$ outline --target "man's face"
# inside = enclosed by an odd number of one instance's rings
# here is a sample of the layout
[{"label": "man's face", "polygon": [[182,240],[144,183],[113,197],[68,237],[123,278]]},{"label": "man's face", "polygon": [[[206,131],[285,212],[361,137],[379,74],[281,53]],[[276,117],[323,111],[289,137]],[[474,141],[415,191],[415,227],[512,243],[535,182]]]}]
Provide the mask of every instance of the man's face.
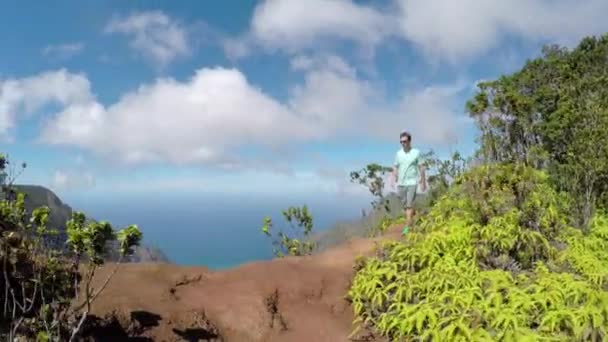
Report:
[{"label": "man's face", "polygon": [[404,136],[400,138],[400,143],[403,148],[408,148],[410,143],[410,141],[408,137],[406,136]]}]

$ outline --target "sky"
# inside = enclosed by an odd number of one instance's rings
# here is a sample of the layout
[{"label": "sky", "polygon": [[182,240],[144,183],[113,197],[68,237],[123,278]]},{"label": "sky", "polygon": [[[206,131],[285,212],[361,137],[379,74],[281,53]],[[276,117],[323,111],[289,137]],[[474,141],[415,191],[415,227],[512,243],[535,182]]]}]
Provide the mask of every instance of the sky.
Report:
[{"label": "sky", "polygon": [[469,155],[475,148],[476,129],[465,112],[465,101],[474,95],[476,82],[518,70],[527,59],[537,57],[543,44],[575,45],[582,37],[608,32],[608,1],[602,0],[460,0],[401,0],[359,1],[348,0],[102,1],[58,0],[47,6],[32,0],[6,0],[0,6],[0,147],[15,161],[29,164],[19,182],[45,185],[62,196],[85,195],[113,197],[130,195],[157,196],[163,192],[282,196],[352,196],[366,191],[350,183],[348,173],[372,162],[390,165],[398,146],[399,131],[411,131],[414,146],[422,150],[432,149],[443,155],[455,149]]}]

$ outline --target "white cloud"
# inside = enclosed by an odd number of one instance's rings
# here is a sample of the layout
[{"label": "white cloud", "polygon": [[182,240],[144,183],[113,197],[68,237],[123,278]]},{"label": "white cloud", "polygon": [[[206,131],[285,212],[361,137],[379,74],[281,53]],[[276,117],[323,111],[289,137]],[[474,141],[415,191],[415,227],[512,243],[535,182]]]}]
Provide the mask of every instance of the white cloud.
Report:
[{"label": "white cloud", "polygon": [[462,129],[469,123],[463,109],[460,94],[467,91],[470,83],[459,81],[453,84],[438,84],[422,87],[415,87],[403,91],[396,102],[387,98],[378,85],[359,79],[355,70],[338,57],[330,56],[297,56],[290,62],[293,69],[306,71],[304,84],[293,88],[291,93],[290,106],[298,111],[307,115],[322,123],[321,127],[327,130],[327,137],[331,134],[342,134],[354,136],[369,136],[385,140],[394,140],[397,132],[406,129],[412,132],[419,144],[439,144],[456,143],[461,136]]},{"label": "white cloud", "polygon": [[369,107],[377,94],[373,86],[368,82],[358,78],[354,69],[349,66],[341,59],[335,56],[329,56],[320,59],[311,58],[308,66],[295,61],[295,65],[306,71],[303,84],[291,87],[289,104],[292,109],[302,115],[315,121],[319,131],[324,133],[324,136],[330,136],[340,132],[347,133],[361,127],[358,118],[365,119],[374,115],[374,111]]},{"label": "white cloud", "polygon": [[[97,101],[85,76],[67,73],[63,70],[12,81],[0,98],[0,113],[9,118],[15,117],[24,103],[30,112],[50,102],[60,103],[59,110],[44,120],[40,141],[48,144],[74,146],[126,164],[164,163],[220,166],[226,169],[270,169],[287,175],[293,172],[287,163],[281,164],[272,161],[290,156],[289,147],[299,143],[333,140],[351,137],[372,137],[393,141],[397,132],[405,126],[412,129],[419,144],[451,142],[459,128],[453,109],[453,103],[461,87],[433,87],[406,92],[400,101],[391,100],[373,84],[360,78],[352,67],[336,56],[320,56],[303,56],[293,63],[298,72],[303,72],[303,82],[290,87],[288,99],[280,101],[266,94],[253,84],[238,70],[221,68],[201,68],[189,80],[182,82],[169,78],[159,78],[151,84],[144,84],[135,90],[125,94],[115,103],[106,106]],[[6,133],[13,126],[4,125]]]},{"label": "white cloud", "polygon": [[179,23],[160,11],[151,11],[147,12],[135,13],[125,17],[117,17],[112,19],[105,28],[105,33],[119,33],[127,35],[131,37],[130,44],[131,48],[142,54],[148,60],[161,68],[169,64],[177,58],[187,56],[191,54],[187,30]]},{"label": "white cloud", "polygon": [[584,1],[562,0],[549,1],[545,0],[483,1],[465,0],[456,2],[448,0],[398,0],[401,11],[401,28],[404,36],[430,54],[448,59],[454,62],[476,55],[498,46],[505,35],[511,35],[532,42],[550,41],[565,44],[576,43],[583,35],[600,34],[608,29],[608,22],[604,20],[604,14],[608,9],[608,2],[601,0],[590,0]]},{"label": "white cloud", "polygon": [[95,178],[92,173],[88,172],[78,171],[56,170],[53,175],[52,184],[53,187],[58,190],[66,190],[86,188],[92,188],[95,184]]},{"label": "white cloud", "polygon": [[318,134],[311,122],[298,116],[286,106],[278,102],[250,84],[239,71],[232,69],[215,68],[211,69],[201,69],[187,82],[181,83],[171,79],[159,79],[151,85],[143,85],[136,91],[127,94],[118,102],[106,108],[97,102],[67,107],[47,123],[42,137],[43,141],[54,144],[66,144],[84,147],[129,163],[155,162],[224,164],[229,165],[240,159],[235,153],[236,148],[250,144],[258,146],[273,146],[284,142],[313,138]]},{"label": "white cloud", "polygon": [[358,4],[351,0],[312,0],[302,1],[266,0],[259,3],[253,14],[249,29],[243,36],[225,41],[227,54],[233,57],[243,56],[257,46],[273,51],[278,49],[294,54],[313,47],[317,49],[332,41],[338,40],[354,42],[367,49],[373,49],[389,37],[400,37],[413,44],[433,60],[444,60],[455,63],[475,57],[501,45],[504,38],[510,35],[530,43],[554,42],[571,46],[586,35],[601,34],[608,29],[608,21],[604,20],[604,15],[608,10],[608,2],[604,0],[588,0],[584,1],[568,0],[515,0],[511,1],[495,0],[478,1],[474,0],[453,1],[449,0],[392,0],[389,7],[379,8]]},{"label": "white cloud", "polygon": [[[455,84],[430,86],[414,90],[405,94],[400,107],[402,112],[407,113],[408,117],[400,122],[402,129],[410,131],[416,140],[432,144],[443,144],[448,143],[453,144],[458,142],[459,135],[458,133],[468,121],[468,117],[464,112],[464,108],[461,102],[456,102],[458,93],[467,89],[468,84],[464,82],[460,82]],[[455,108],[462,108],[461,113],[455,112]]]},{"label": "white cloud", "polygon": [[75,43],[70,43],[55,45],[49,45],[45,47],[42,51],[43,55],[60,59],[66,59],[71,57],[81,52],[84,48],[84,44],[80,42]]},{"label": "white cloud", "polygon": [[389,34],[396,30],[386,20],[386,16],[376,9],[369,6],[358,5],[350,0],[314,0],[298,1],[266,0],[256,6],[251,20],[249,32],[241,37],[227,40],[225,46],[227,54],[232,57],[242,57],[257,45],[269,49],[283,49],[289,52],[295,52],[309,48],[317,48],[326,40],[348,40],[357,42],[364,48],[373,48]]},{"label": "white cloud", "polygon": [[0,80],[0,138],[7,140],[12,140],[12,131],[18,119],[17,114],[27,115],[33,113],[49,103],[54,103],[66,107],[70,107],[89,103],[93,100],[88,79],[82,74],[69,73],[64,69],[56,71],[45,72],[35,76],[18,79],[12,79]]},{"label": "white cloud", "polygon": [[291,59],[290,64],[291,69],[295,71],[309,71],[321,68],[332,70],[343,74],[354,75],[356,71],[341,58],[335,55],[322,54],[318,54],[313,56],[307,55],[299,55]]}]

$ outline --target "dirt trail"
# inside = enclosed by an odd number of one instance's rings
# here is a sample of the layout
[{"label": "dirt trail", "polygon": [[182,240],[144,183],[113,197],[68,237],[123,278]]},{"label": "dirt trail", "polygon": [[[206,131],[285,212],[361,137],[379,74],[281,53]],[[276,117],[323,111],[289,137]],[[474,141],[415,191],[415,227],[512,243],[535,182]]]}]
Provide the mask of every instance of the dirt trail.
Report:
[{"label": "dirt trail", "polygon": [[[304,257],[290,257],[246,264],[229,270],[211,271],[203,267],[184,267],[160,263],[126,264],[121,266],[93,306],[93,314],[101,318],[113,313],[118,318],[115,324],[98,329],[96,333],[105,336],[97,341],[240,341],[254,342],[291,341],[349,341],[348,336],[352,330],[353,312],[345,297],[354,273],[353,264],[357,256],[373,254],[377,241],[399,238],[399,228],[394,226],[382,238],[354,239],[315,255]],[[112,270],[114,265],[107,265],[97,273],[94,287],[98,287]]]}]

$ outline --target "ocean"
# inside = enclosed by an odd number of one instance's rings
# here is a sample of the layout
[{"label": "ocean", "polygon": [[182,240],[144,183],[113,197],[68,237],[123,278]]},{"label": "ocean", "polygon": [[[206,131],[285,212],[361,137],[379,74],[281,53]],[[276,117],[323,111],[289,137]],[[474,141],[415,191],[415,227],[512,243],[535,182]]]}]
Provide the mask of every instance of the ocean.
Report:
[{"label": "ocean", "polygon": [[260,196],[245,196],[225,195],[218,196],[192,195],[159,196],[81,197],[65,199],[74,210],[82,210],[90,217],[100,220],[107,220],[117,229],[129,224],[138,224],[144,235],[144,243],[161,249],[172,262],[181,265],[207,266],[211,269],[224,269],[234,267],[244,263],[260,260],[267,260],[273,257],[271,240],[261,232],[264,216],[271,216],[276,229],[282,227],[288,232],[289,226],[282,216],[281,211],[291,206],[307,205],[313,217],[314,231],[323,231],[337,222],[356,218],[361,215],[361,209],[366,207],[367,199],[355,199],[328,197],[292,199]]}]

